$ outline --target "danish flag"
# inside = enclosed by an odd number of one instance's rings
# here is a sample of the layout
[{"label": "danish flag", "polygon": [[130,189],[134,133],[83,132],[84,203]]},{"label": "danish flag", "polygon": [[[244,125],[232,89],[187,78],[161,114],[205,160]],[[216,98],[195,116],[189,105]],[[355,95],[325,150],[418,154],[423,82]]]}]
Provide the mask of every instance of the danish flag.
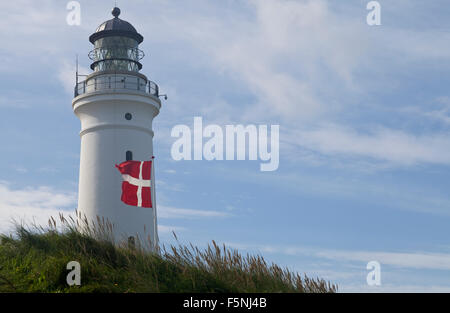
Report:
[{"label": "danish flag", "polygon": [[152,169],[153,161],[139,161],[129,160],[131,161],[126,161],[118,165],[115,165],[122,175],[123,180],[122,185],[122,193],[121,200],[126,204],[133,206],[152,208],[152,183],[151,179],[152,175]]}]

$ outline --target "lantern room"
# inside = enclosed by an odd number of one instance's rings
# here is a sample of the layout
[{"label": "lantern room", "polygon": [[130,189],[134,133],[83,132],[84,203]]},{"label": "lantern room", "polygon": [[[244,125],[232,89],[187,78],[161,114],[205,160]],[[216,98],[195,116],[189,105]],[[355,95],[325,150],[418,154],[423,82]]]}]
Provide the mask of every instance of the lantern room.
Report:
[{"label": "lantern room", "polygon": [[130,23],[119,18],[120,13],[120,9],[116,7],[111,11],[114,18],[103,23],[96,29],[95,33],[89,37],[90,42],[94,45],[94,49],[89,53],[89,57],[93,62],[90,68],[96,72],[103,71],[126,71],[137,72],[143,67],[139,61],[144,57],[143,51],[138,48],[139,44],[143,42],[143,38]]}]

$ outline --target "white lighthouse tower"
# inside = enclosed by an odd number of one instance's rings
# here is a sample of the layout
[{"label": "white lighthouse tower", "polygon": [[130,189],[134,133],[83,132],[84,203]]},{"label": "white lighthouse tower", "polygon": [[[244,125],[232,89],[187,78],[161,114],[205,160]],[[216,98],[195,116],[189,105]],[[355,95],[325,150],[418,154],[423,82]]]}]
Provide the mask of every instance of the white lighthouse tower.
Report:
[{"label": "white lighthouse tower", "polygon": [[140,61],[145,54],[137,47],[144,39],[131,24],[119,18],[120,9],[115,7],[112,11],[114,18],[101,24],[89,38],[95,48],[88,54],[92,60],[91,69],[94,71],[81,82],[77,82],[75,89],[75,97],[72,102],[74,112],[81,122],[81,144],[78,205],[78,214],[96,224],[99,218],[113,224],[113,234],[116,241],[128,240],[134,242],[137,235],[143,245],[150,241],[153,245],[158,241],[155,200],[153,198],[153,208],[130,206],[121,201],[122,176],[114,165],[129,160],[150,160],[153,155],[153,137],[152,120],[160,111],[161,105],[158,86],[138,71],[143,67]]}]

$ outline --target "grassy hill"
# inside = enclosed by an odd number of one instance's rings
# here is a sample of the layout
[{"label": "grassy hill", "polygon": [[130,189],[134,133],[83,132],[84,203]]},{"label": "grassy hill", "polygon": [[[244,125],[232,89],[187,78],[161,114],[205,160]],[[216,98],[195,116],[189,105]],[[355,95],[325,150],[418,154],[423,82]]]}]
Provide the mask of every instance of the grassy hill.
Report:
[{"label": "grassy hill", "polygon": [[[217,245],[214,241],[205,249],[201,250],[191,245],[181,245],[161,248],[159,253],[149,253],[139,248],[114,244],[104,236],[95,236],[78,232],[76,227],[68,225],[67,220],[61,216],[61,220],[65,225],[62,229],[57,227],[54,219],[50,223],[50,228],[18,226],[14,235],[0,235],[0,292],[177,292],[314,292],[336,292],[338,287],[320,279],[310,279],[273,264],[269,265],[261,256],[241,255],[238,251]],[[78,261],[81,265],[81,286],[68,286],[66,279],[69,272],[66,268],[69,261]]]}]

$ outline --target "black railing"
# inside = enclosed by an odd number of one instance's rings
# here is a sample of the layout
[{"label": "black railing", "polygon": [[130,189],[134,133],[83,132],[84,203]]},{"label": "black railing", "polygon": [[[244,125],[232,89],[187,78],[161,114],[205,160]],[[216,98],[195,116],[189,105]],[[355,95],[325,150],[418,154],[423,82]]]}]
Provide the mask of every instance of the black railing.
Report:
[{"label": "black railing", "polygon": [[141,91],[150,94],[154,96],[159,97],[159,88],[157,84],[151,81],[138,77],[118,75],[104,75],[100,76],[86,79],[85,81],[80,82],[75,86],[74,95],[76,97],[83,94],[91,92],[109,90],[117,90],[121,89]]}]

